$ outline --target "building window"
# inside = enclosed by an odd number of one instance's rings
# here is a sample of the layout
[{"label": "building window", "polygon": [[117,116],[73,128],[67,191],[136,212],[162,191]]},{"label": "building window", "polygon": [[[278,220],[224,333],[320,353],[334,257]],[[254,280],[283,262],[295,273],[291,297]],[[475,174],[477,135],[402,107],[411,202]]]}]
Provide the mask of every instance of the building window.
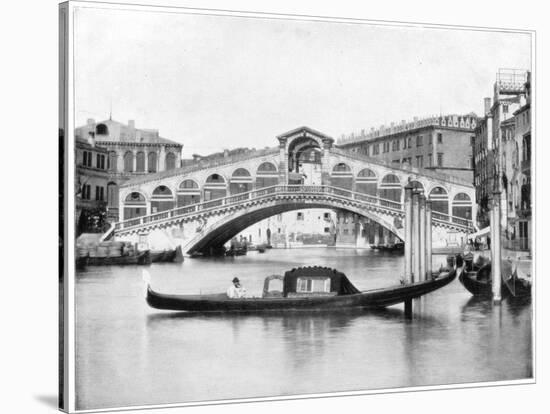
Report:
[{"label": "building window", "polygon": [[116,171],[117,169],[117,156],[116,152],[113,151],[109,153],[108,158],[108,169],[112,171]]},{"label": "building window", "polygon": [[420,135],[416,137],[416,146],[418,147],[423,145],[423,137],[424,136]]},{"label": "building window", "polygon": [[503,106],[503,113],[508,113],[508,106],[509,105],[505,104]]},{"label": "building window", "polygon": [[373,155],[378,155],[379,153],[379,145],[377,142],[375,145],[374,143],[373,151]]},{"label": "building window", "polygon": [[280,235],[281,231],[281,228],[278,228],[278,232]]},{"label": "building window", "polygon": [[103,201],[104,199],[105,194],[104,193],[104,187],[100,186],[96,186],[95,190],[96,192],[96,193],[95,197],[96,201]]},{"label": "building window", "polygon": [[443,153],[438,153],[437,156],[437,165],[438,167],[442,167],[443,165]]},{"label": "building window", "polygon": [[323,216],[324,220],[330,220],[330,213],[326,212],[325,212]]},{"label": "building window", "polygon": [[407,146],[408,148],[412,148],[412,137],[408,137],[407,140]]},{"label": "building window", "polygon": [[428,153],[428,166],[431,167],[433,166],[432,156],[431,152],[429,155]]},{"label": "building window", "polygon": [[87,167],[91,167],[92,165],[92,153],[88,151],[83,151],[83,158],[82,165]]},{"label": "building window", "polygon": [[148,155],[148,172],[152,173],[157,172],[157,154],[154,152],[150,152]]},{"label": "building window", "polygon": [[297,215],[297,220],[299,221],[303,221],[304,219],[304,213],[302,212],[298,212]]},{"label": "building window", "polygon": [[349,229],[345,228],[344,230],[343,228],[343,233],[344,235],[348,235],[349,233]]},{"label": "building window", "polygon": [[91,197],[91,186],[88,184],[84,184],[82,187],[81,194],[81,198],[85,200],[89,200]]},{"label": "building window", "polygon": [[442,133],[438,133],[437,136],[437,143],[442,143]]},{"label": "building window", "polygon": [[330,228],[328,227],[324,227],[324,233],[330,233]]},{"label": "building window", "polygon": [[423,157],[421,154],[420,156],[416,156],[416,161],[417,167],[422,168],[423,166]]},{"label": "building window", "polygon": [[139,172],[145,172],[145,153],[140,151],[136,155],[136,171]]},{"label": "building window", "polygon": [[104,124],[98,124],[96,127],[96,134],[99,135],[107,135],[109,134],[108,129],[108,127]]},{"label": "building window", "polygon": [[166,154],[165,165],[166,163],[165,168],[167,170],[171,170],[176,168],[176,157],[174,153],[170,152]]},{"label": "building window", "polygon": [[133,162],[134,160],[133,153],[129,151],[125,153],[124,158],[124,172],[132,172],[133,170]]},{"label": "building window", "polygon": [[470,143],[473,147],[475,144],[475,136],[471,136],[470,139]]}]

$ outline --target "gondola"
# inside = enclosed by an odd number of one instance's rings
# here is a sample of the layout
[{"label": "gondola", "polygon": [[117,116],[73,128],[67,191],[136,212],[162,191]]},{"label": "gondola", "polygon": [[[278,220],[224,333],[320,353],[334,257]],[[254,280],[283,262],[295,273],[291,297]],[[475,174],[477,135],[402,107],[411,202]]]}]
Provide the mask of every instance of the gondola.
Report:
[{"label": "gondola", "polygon": [[472,294],[476,296],[488,296],[492,295],[491,263],[487,263],[482,266],[478,267],[465,264],[464,269],[460,274],[458,278],[462,285]]},{"label": "gondola", "polygon": [[151,262],[155,263],[158,262],[181,262],[184,260],[183,255],[181,251],[181,246],[178,246],[177,248],[169,250],[151,250],[150,253],[151,258]]},{"label": "gondola", "polygon": [[114,265],[146,265],[151,263],[151,258],[149,250],[147,250],[134,255],[130,255],[113,257],[93,257],[87,256],[78,258],[76,261],[76,266],[79,267],[91,266]]},{"label": "gondola", "polygon": [[245,248],[234,248],[236,249],[231,248],[225,252],[225,255],[228,256],[243,256],[247,254],[247,249]]},{"label": "gondola", "polygon": [[507,293],[508,293],[513,297],[525,297],[531,295],[531,283],[527,279],[519,278],[516,271],[503,280],[503,284],[506,289]]},{"label": "gondola", "polygon": [[[265,288],[261,297],[230,299],[226,294],[198,295],[181,295],[167,294],[155,292],[147,282],[146,300],[150,307],[164,310],[198,312],[250,312],[273,311],[329,310],[356,308],[374,309],[382,308],[416,298],[440,288],[450,283],[456,277],[456,271],[454,267],[448,268],[441,272],[435,279],[408,284],[403,284],[381,289],[359,291],[348,279],[345,274],[334,269],[325,267],[303,267],[289,270],[281,278],[283,287],[282,291],[272,292]],[[265,280],[269,279],[274,277],[270,276]]]}]

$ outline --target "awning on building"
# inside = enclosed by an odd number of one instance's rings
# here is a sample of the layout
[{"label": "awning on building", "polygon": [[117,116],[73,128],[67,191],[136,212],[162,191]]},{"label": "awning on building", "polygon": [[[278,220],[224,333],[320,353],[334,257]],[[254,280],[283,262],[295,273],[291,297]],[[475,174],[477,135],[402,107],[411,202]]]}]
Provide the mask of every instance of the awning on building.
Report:
[{"label": "awning on building", "polygon": [[478,237],[482,237],[488,235],[490,231],[490,226],[488,226],[476,232],[469,235],[468,234],[468,239],[470,239],[472,240]]}]

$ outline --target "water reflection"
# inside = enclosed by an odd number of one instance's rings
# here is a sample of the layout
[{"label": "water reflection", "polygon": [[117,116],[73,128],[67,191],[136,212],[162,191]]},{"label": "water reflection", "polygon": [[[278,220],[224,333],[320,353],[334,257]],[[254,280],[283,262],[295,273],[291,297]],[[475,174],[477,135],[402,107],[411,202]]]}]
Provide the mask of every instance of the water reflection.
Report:
[{"label": "water reflection", "polygon": [[[413,320],[405,319],[402,305],[376,311],[344,310],[337,312],[308,312],[245,314],[198,314],[161,311],[149,308],[144,299],[140,267],[90,268],[78,274],[76,284],[77,316],[77,409],[106,408],[123,405],[173,403],[220,399],[342,391],[526,378],[532,375],[531,352],[531,302],[505,301],[497,308],[490,301],[473,298],[457,281],[415,302]],[[327,265],[343,271],[359,289],[369,289],[395,284],[403,267],[402,256],[383,255],[364,250],[313,249],[284,251],[273,250],[263,255],[253,254],[228,261],[224,259],[188,260],[181,264],[154,264],[148,268],[156,289],[165,292],[187,293],[224,291],[233,274],[238,274],[250,293],[261,294],[264,277],[302,265]]]}]

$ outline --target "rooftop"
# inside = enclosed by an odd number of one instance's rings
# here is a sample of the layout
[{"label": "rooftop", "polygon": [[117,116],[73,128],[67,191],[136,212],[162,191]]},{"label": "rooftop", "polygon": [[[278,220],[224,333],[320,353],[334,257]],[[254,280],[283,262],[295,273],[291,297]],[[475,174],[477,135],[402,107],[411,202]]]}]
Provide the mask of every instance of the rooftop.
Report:
[{"label": "rooftop", "polygon": [[88,120],[87,124],[76,128],[75,133],[77,137],[85,137],[89,132],[93,132],[97,143],[115,142],[130,143],[157,144],[172,145],[182,147],[182,144],[160,136],[159,131],[155,129],[135,128],[135,122],[130,120],[128,125],[110,118],[97,123],[92,119]]},{"label": "rooftop", "polygon": [[475,113],[471,112],[463,115],[454,114],[442,115],[434,115],[422,118],[415,117],[413,121],[407,122],[403,119],[400,124],[391,123],[390,126],[382,125],[378,129],[372,128],[367,134],[364,129],[359,133],[352,133],[347,135],[343,134],[337,141],[338,145],[343,145],[378,139],[384,137],[403,132],[410,131],[425,127],[433,126],[463,129],[474,130],[479,120],[478,116]]}]

